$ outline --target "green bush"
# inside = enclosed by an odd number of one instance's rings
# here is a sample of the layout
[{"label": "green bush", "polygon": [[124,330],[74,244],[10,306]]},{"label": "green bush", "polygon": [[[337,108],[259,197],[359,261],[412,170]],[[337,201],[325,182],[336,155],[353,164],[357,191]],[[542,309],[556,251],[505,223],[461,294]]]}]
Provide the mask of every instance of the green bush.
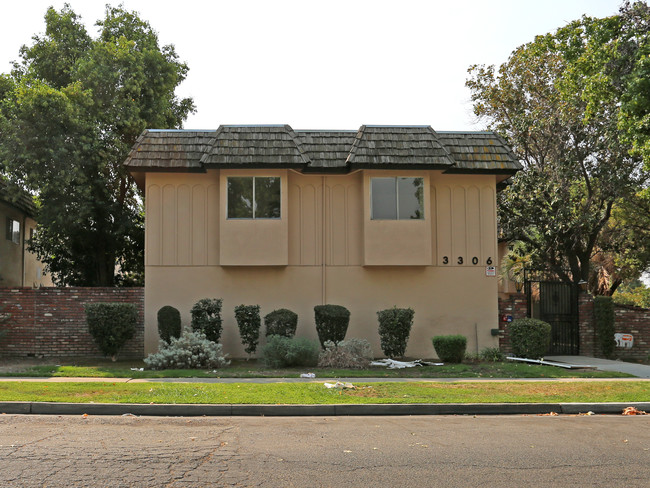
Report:
[{"label": "green bush", "polygon": [[533,359],[541,359],[549,348],[551,336],[551,325],[538,319],[528,318],[521,318],[513,321],[508,324],[508,333],[513,354],[518,357]]},{"label": "green bush", "polygon": [[181,319],[180,312],[175,308],[171,306],[162,306],[157,313],[158,330],[160,338],[167,343],[170,343],[172,337],[177,338],[181,336]]},{"label": "green bush", "polygon": [[458,335],[446,335],[436,336],[432,338],[433,346],[440,360],[446,363],[461,363],[465,355],[467,340],[465,336],[457,334]]},{"label": "green bush", "polygon": [[614,338],[615,330],[615,320],[614,305],[612,297],[606,296],[596,296],[594,299],[594,313],[596,333],[602,354],[606,357],[611,357],[614,352],[616,343]]},{"label": "green bush", "polygon": [[372,349],[369,342],[364,339],[350,338],[352,339],[341,341],[338,345],[328,340],[325,344],[325,350],[320,353],[318,363],[318,367],[329,368],[362,369],[368,367],[373,357]]},{"label": "green bush", "polygon": [[245,352],[250,355],[255,353],[258,344],[261,324],[260,313],[260,305],[244,305],[242,304],[234,308],[236,321],[237,321],[242,343],[245,347]]},{"label": "green bush", "polygon": [[349,310],[343,306],[327,304],[328,305],[318,305],[314,307],[316,327],[321,347],[325,349],[325,342],[330,341],[336,344],[344,340],[348,328],[350,316]]},{"label": "green bush", "polygon": [[202,332],[186,330],[179,338],[172,337],[169,344],[161,340],[159,344],[159,352],[150,355],[144,359],[145,364],[152,369],[156,370],[167,369],[187,369],[210,368],[219,368],[229,364],[222,352],[222,345],[209,340],[206,337]]},{"label": "green bush", "polygon": [[271,312],[264,317],[264,322],[266,330],[265,336],[278,335],[291,338],[295,335],[297,327],[298,318],[297,314],[290,310],[282,308]]},{"label": "green bush", "polygon": [[[0,306],[0,326],[7,324],[12,315],[13,314],[7,313],[9,312],[4,312],[5,307],[4,306]],[[0,341],[4,338],[7,333],[6,329],[2,328],[0,328]]]},{"label": "green bush", "polygon": [[414,313],[413,309],[392,307],[394,308],[384,310],[377,312],[379,324],[379,331],[381,348],[385,355],[390,358],[400,358],[404,356],[406,349],[414,317]]},{"label": "green bush", "polygon": [[502,351],[497,347],[487,347],[483,349],[479,352],[479,357],[482,361],[491,362],[500,362],[504,361],[505,357]]},{"label": "green bush", "polygon": [[263,359],[267,367],[276,368],[296,366],[316,366],[318,362],[319,348],[318,343],[304,338],[292,338],[276,335],[272,335],[268,337],[268,343],[263,347],[262,352]]},{"label": "green bush", "polygon": [[85,305],[86,320],[90,333],[102,354],[110,356],[114,362],[118,353],[125,343],[132,338],[135,334],[138,315],[135,305],[123,303],[90,303]]},{"label": "green bush", "polygon": [[222,299],[215,299],[205,298],[198,301],[191,309],[191,326],[193,330],[203,332],[207,339],[212,341],[218,343],[220,339],[222,331],[222,320],[221,315]]}]

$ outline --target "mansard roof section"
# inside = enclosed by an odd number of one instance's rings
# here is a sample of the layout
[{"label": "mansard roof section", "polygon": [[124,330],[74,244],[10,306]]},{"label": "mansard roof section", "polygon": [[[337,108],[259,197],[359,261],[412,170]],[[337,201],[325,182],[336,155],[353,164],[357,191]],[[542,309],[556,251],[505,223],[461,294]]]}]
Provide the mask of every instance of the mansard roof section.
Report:
[{"label": "mansard roof section", "polygon": [[147,129],[141,135],[130,152],[124,164],[133,171],[146,170],[203,170],[201,159],[212,145],[216,134],[216,130],[163,130]]},{"label": "mansard roof section", "polygon": [[333,168],[347,168],[346,162],[356,138],[357,132],[356,130],[347,131],[343,130],[295,130],[296,134],[302,142],[304,148],[311,160],[310,168],[318,169]]},{"label": "mansard roof section", "polygon": [[294,167],[299,168],[308,166],[310,162],[301,141],[289,125],[222,125],[218,129],[211,148],[200,161],[207,168],[241,168]]},{"label": "mansard roof section", "polygon": [[522,165],[503,139],[498,134],[489,131],[475,132],[462,132],[438,131],[437,134],[439,139],[448,149],[456,164],[446,172],[451,173],[504,173],[511,174],[522,169]]},{"label": "mansard roof section", "polygon": [[380,168],[387,168],[442,169],[452,167],[454,162],[446,148],[439,141],[435,131],[429,126],[379,126],[363,125],[358,131],[347,162],[351,167]]}]

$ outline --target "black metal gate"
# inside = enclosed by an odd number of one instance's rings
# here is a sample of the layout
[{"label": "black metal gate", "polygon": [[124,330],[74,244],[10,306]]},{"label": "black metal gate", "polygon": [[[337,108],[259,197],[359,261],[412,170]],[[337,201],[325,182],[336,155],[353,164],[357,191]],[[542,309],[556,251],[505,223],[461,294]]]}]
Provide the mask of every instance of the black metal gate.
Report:
[{"label": "black metal gate", "polygon": [[527,275],[525,285],[527,297],[528,316],[548,322],[552,326],[551,343],[548,354],[579,355],[579,336],[578,291],[574,284],[560,281],[547,280],[541,273],[532,273]]}]

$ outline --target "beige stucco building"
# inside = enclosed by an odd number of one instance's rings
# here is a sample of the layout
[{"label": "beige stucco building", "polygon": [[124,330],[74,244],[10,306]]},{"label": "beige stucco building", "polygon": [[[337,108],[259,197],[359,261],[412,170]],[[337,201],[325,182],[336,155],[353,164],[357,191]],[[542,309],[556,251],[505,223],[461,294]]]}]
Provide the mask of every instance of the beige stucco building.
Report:
[{"label": "beige stucco building", "polygon": [[500,137],[488,132],[436,132],[428,126],[363,126],[357,131],[301,131],[281,126],[221,126],[217,131],[144,131],[125,163],[145,193],[146,219],[145,258],[145,353],[157,349],[156,313],[164,304],[179,308],[184,324],[189,324],[191,306],[202,297],[223,298],[224,350],[234,357],[244,356],[233,310],[239,304],[260,304],[263,315],[277,308],[290,308],[299,315],[298,335],[316,339],[313,306],[328,303],[343,305],[352,312],[347,337],[366,337],[380,357],[377,311],[394,306],[414,308],[415,319],[407,350],[407,356],[434,357],[431,336],[458,332],[468,337],[468,351],[498,344],[491,331],[498,327],[496,266],[498,258],[496,227],[496,195],[500,184],[521,167]]},{"label": "beige stucco building", "polygon": [[35,255],[27,250],[27,243],[35,231],[36,225],[34,218],[35,209],[31,200],[26,194],[12,195],[6,184],[0,181],[0,219],[5,229],[4,235],[0,242],[0,287],[28,287],[51,286],[52,282],[49,276],[44,273],[44,266]]}]

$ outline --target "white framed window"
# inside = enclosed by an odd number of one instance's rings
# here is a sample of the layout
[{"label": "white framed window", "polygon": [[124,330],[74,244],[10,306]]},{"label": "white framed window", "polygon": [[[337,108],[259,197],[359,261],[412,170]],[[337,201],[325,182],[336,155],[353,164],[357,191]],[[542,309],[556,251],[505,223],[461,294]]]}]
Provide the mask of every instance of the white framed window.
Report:
[{"label": "white framed window", "polygon": [[420,177],[377,177],[371,179],[370,197],[371,201],[371,220],[424,220],[424,179]]},{"label": "white framed window", "polygon": [[227,218],[232,219],[281,219],[281,177],[258,177],[227,177]]},{"label": "white framed window", "polygon": [[12,218],[7,217],[6,224],[6,239],[11,241],[16,244],[20,244],[20,223]]}]

